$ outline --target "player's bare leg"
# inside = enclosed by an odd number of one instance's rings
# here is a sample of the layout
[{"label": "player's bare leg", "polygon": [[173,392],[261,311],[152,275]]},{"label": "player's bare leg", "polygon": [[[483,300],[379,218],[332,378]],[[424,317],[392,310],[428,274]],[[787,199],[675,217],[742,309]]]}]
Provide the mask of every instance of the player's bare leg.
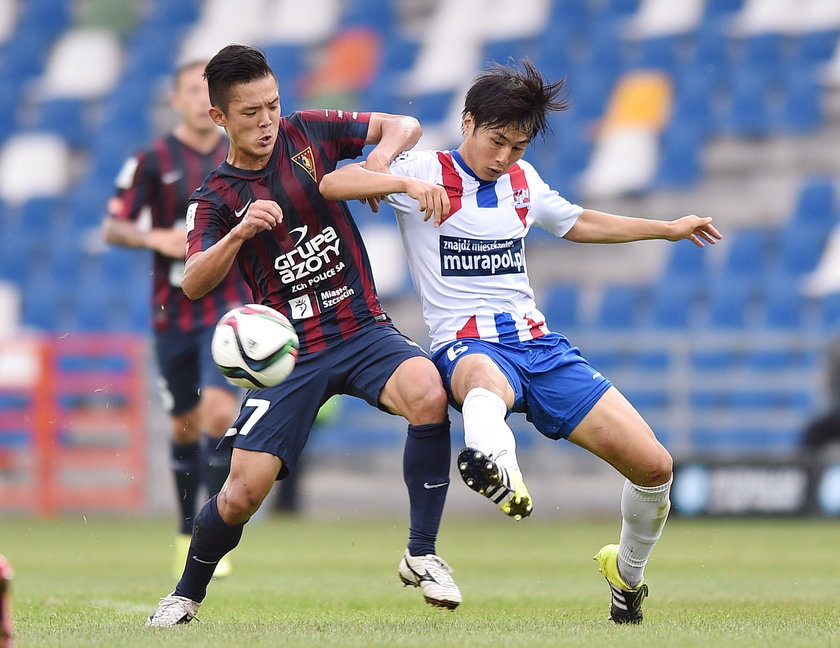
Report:
[{"label": "player's bare leg", "polygon": [[513,405],[514,393],[505,376],[488,356],[481,354],[469,354],[460,359],[453,373],[451,387],[455,399],[462,404],[466,446],[459,454],[457,464],[462,478],[468,487],[491,500],[507,515],[517,520],[529,516],[533,510],[532,500],[523,479],[516,455],[516,442],[512,431],[505,421],[508,411]]},{"label": "player's bare leg", "polygon": [[648,592],[644,579],[644,568],[653,549],[660,537],[670,509],[669,497],[672,474],[672,458],[639,414],[616,388],[612,387],[605,393],[570,436],[569,440],[602,458],[616,468],[626,479],[621,498],[622,526],[619,544],[604,546],[595,557],[611,589],[611,619],[617,623],[640,623],[642,619],[641,605]]}]

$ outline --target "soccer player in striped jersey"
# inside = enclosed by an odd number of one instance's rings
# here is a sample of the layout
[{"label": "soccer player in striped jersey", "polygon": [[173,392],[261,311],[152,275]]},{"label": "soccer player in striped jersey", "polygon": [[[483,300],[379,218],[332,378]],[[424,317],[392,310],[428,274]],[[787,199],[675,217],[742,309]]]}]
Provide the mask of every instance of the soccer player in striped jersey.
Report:
[{"label": "soccer player in striped jersey", "polygon": [[[328,110],[302,111],[281,118],[277,79],[260,51],[234,44],[216,53],[205,69],[214,121],[225,128],[231,143],[227,157],[194,194],[187,211],[188,254],[183,286],[189,297],[200,298],[224,279],[236,262],[254,294],[254,300],[282,312],[294,323],[300,342],[300,356],[290,377],[275,387],[249,391],[225,441],[233,450],[230,475],[222,491],[205,505],[196,517],[189,559],[173,594],[163,597],[147,625],[168,626],[191,621],[203,600],[216,562],[238,544],[244,527],[276,482],[294,470],[320,406],[335,393],[360,397],[373,406],[409,420],[402,466],[410,504],[409,543],[397,569],[403,583],[420,588],[428,604],[454,609],[462,599],[449,567],[437,554],[435,544],[449,482],[450,441],[446,394],[438,371],[424,351],[397,331],[379,303],[365,247],[346,204],[322,197],[317,183],[343,159],[358,157],[366,144],[376,145],[367,155],[367,164],[384,172],[399,153],[417,142],[421,132],[417,119],[396,115]],[[420,202],[437,192],[418,182]]]},{"label": "soccer player in striped jersey", "polygon": [[[228,149],[227,139],[210,118],[203,62],[184,64],[175,74],[170,103],[180,119],[172,132],[153,141],[149,148],[128,159],[117,178],[117,191],[103,225],[103,235],[109,243],[130,248],[147,248],[153,250],[153,328],[161,394],[171,422],[170,454],[179,512],[179,531],[175,541],[174,572],[179,575],[185,561],[202,486],[210,497],[218,492],[228,475],[230,450],[217,451],[216,446],[235,418],[241,392],[226,381],[217,370],[210,354],[210,343],[217,319],[233,306],[250,301],[249,291],[238,272],[232,272],[219,286],[197,302],[186,297],[181,287],[186,247],[185,216],[189,197],[211,170],[223,161]],[[217,568],[216,577],[229,574],[231,561],[227,560]]]},{"label": "soccer player in striped jersey", "polygon": [[[534,224],[575,243],[617,243],[646,239],[689,240],[701,247],[721,238],[709,219],[690,215],[669,222],[617,216],[572,205],[549,188],[523,156],[532,138],[546,131],[548,113],[566,108],[560,97],[564,81],[548,83],[528,60],[522,67],[500,65],[481,74],[468,91],[462,116],[463,141],[455,151],[407,151],[390,164],[390,174],[354,163],[324,177],[320,189],[327,198],[347,199],[388,194],[398,219],[413,279],[419,292],[432,339],[432,353],[451,398],[463,414],[467,447],[458,455],[458,468],[467,485],[495,502],[505,514],[518,519],[530,515],[532,503],[516,459],[514,435],[504,420],[510,411],[521,411],[549,439],[565,438],[607,461],[626,477],[621,499],[622,525],[619,545],[605,545],[595,557],[611,588],[611,619],[617,623],[640,623],[642,618],[641,604],[648,591],[642,575],[645,564],[662,531],[669,510],[672,458],[640,415],[607,378],[590,365],[562,334],[551,332],[536,304],[526,271],[523,240]],[[432,215],[406,192],[419,178],[446,197],[444,209]]]}]

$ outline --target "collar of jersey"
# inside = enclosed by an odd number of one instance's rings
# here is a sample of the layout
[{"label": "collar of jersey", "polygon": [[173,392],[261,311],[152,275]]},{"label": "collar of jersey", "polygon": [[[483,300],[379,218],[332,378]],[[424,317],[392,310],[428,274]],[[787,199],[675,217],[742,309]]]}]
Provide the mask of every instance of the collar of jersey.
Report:
[{"label": "collar of jersey", "polygon": [[247,179],[251,179],[260,177],[266,173],[268,169],[275,167],[279,151],[282,146],[278,130],[278,137],[269,160],[262,169],[248,170],[233,166],[225,160],[222,164],[222,167],[227,174]]},{"label": "collar of jersey", "polygon": [[486,181],[479,178],[465,162],[462,157],[457,151],[453,149],[450,153],[459,166],[478,182],[481,186],[494,184],[496,181]]}]

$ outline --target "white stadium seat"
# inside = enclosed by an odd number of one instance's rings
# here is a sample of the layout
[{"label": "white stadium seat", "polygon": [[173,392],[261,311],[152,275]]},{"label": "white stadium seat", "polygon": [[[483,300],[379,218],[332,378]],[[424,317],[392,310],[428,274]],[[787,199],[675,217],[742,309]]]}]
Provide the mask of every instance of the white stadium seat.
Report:
[{"label": "white stadium seat", "polygon": [[108,93],[115,85],[119,78],[122,62],[122,47],[116,35],[109,30],[97,28],[77,28],[66,31],[59,39],[50,54],[45,72],[39,83],[38,89],[39,97],[44,99],[58,98],[98,99]]},{"label": "white stadium seat", "polygon": [[642,0],[637,13],[628,20],[625,29],[625,35],[632,39],[643,39],[655,37],[678,35],[689,33],[695,30],[703,16],[704,6],[704,0],[682,0],[678,3],[671,0]]},{"label": "white stadium seat", "polygon": [[18,15],[18,4],[17,0],[0,0],[0,44],[5,43],[12,34],[15,27]]},{"label": "white stadium seat", "polygon": [[67,146],[63,139],[53,134],[35,132],[18,134],[9,139],[0,151],[0,198],[12,204],[20,204],[33,197],[44,196],[56,196],[64,192],[68,184],[70,172],[70,154]]},{"label": "white stadium seat", "polygon": [[[266,10],[260,21],[259,42],[268,45],[314,45],[326,42],[335,32],[338,25],[343,3],[338,0],[306,0],[304,4],[299,0],[267,0]],[[305,5],[306,20],[301,20],[302,4]]]}]

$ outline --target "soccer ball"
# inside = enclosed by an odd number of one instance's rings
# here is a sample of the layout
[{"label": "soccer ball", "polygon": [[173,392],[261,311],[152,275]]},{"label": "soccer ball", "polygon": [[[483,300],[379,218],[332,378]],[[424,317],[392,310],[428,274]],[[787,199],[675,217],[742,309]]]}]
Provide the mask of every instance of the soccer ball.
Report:
[{"label": "soccer ball", "polygon": [[233,309],[222,316],[216,326],[211,345],[212,358],[220,371],[232,384],[251,389],[258,389],[277,385],[288,377],[294,368],[298,354],[299,341],[293,326],[285,316],[271,308],[257,304],[247,304]]}]

